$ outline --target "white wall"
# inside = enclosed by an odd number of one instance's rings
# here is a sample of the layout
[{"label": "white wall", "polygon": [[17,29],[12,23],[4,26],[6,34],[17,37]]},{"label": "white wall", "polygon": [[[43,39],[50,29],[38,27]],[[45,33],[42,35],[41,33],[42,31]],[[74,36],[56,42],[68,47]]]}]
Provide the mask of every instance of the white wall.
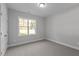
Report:
[{"label": "white wall", "polygon": [[53,41],[59,42],[61,45],[63,42],[64,45],[71,46],[73,48],[79,49],[79,7],[76,8],[70,11],[66,12],[53,16],[49,17],[46,21],[46,39]]},{"label": "white wall", "polygon": [[7,20],[8,22],[7,9],[6,4],[3,4],[2,2],[1,7],[1,15],[2,13],[1,17],[0,21],[1,19],[1,31],[0,32],[2,33],[1,36],[1,49],[2,55],[4,55],[6,51],[7,47],[8,35],[7,30],[8,32],[8,28],[7,24],[8,26]]},{"label": "white wall", "polygon": [[[43,18],[37,16],[31,15],[31,14],[18,11],[12,9],[8,9],[9,20],[8,24],[9,28],[8,33],[9,31],[9,43],[8,41],[9,46],[16,46],[17,45],[26,43],[36,41],[43,39],[44,39],[44,27],[43,29],[44,25],[43,26],[44,23]],[[23,17],[29,19],[35,19],[37,22],[37,32],[36,30],[37,34],[36,35],[32,35],[28,37],[29,36],[23,36],[23,37],[18,35],[18,30],[19,32],[18,25],[18,16],[21,17]]]}]

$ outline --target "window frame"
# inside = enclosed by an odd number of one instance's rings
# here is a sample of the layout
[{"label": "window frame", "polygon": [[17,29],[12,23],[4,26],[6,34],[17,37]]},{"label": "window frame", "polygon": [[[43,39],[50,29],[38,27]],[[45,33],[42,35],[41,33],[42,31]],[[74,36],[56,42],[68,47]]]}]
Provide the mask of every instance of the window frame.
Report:
[{"label": "window frame", "polygon": [[[36,25],[37,21],[33,19],[29,19],[21,17],[19,17],[18,22],[19,20],[19,23],[21,18],[23,22],[23,26],[19,25],[19,36],[24,36],[32,35],[36,35],[37,30],[36,32],[36,28],[37,23]],[[30,34],[30,32],[29,28],[31,25],[29,27],[29,21],[31,21],[34,20],[35,22],[34,26],[35,26],[34,30],[35,32],[34,34]],[[28,29],[24,29],[26,31],[27,30],[27,35],[26,32],[22,34],[20,31],[21,30],[20,27],[24,27]],[[27,26],[24,26],[24,22],[26,21],[23,20],[27,20]],[[23,34],[24,34],[25,35],[23,35]]]}]

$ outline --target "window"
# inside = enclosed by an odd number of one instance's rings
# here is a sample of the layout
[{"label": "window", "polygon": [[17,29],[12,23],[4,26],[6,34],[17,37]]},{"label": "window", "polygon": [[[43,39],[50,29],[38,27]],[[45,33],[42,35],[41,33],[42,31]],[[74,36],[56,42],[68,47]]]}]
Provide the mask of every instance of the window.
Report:
[{"label": "window", "polygon": [[21,18],[19,18],[19,35],[22,36],[28,35],[32,35],[36,34],[36,20],[29,20]]},{"label": "window", "polygon": [[35,32],[36,26],[36,21],[34,20],[29,20],[29,35],[37,33]]}]

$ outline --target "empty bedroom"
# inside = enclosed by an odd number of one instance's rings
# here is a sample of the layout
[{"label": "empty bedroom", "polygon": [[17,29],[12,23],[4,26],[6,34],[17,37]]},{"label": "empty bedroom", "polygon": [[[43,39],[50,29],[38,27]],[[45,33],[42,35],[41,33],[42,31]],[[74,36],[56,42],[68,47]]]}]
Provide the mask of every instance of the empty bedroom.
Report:
[{"label": "empty bedroom", "polygon": [[0,55],[3,56],[79,56],[79,3],[0,3]]}]

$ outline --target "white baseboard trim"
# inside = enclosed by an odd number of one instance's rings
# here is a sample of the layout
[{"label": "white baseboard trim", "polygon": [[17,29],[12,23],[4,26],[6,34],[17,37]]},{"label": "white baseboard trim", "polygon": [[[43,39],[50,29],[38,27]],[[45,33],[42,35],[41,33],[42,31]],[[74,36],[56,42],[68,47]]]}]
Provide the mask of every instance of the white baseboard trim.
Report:
[{"label": "white baseboard trim", "polygon": [[72,46],[72,45],[61,42],[51,39],[48,39],[46,40],[50,41],[60,44],[73,49],[78,50],[79,50],[79,47]]},{"label": "white baseboard trim", "polygon": [[41,39],[35,40],[28,42],[23,42],[15,44],[9,45],[8,46],[8,47],[12,47],[21,45],[34,42],[39,41],[44,39],[42,37]]},{"label": "white baseboard trim", "polygon": [[[57,43],[61,45],[63,45],[70,48],[74,49],[79,50],[79,47],[72,46],[72,45],[61,42],[51,39],[46,39],[46,40]],[[40,39],[31,41],[32,42],[23,42],[16,44],[8,45],[8,47],[18,46],[24,44],[26,44],[38,41],[43,40],[43,38]],[[5,54],[4,52],[3,56]]]}]

